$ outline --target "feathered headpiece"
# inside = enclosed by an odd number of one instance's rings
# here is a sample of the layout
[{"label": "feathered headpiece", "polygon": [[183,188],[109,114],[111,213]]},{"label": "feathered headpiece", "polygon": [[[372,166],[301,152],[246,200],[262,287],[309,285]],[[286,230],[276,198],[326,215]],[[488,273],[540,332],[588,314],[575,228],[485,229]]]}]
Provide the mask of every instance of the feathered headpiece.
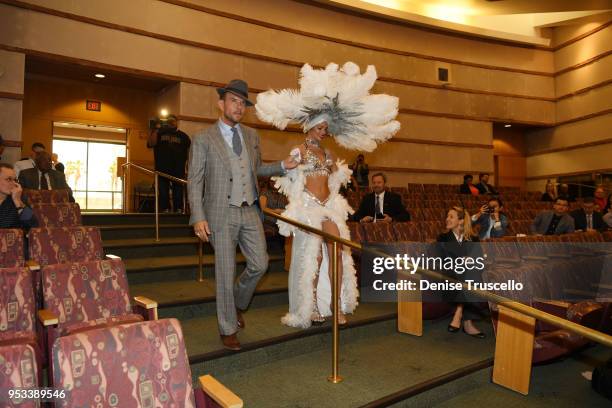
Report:
[{"label": "feathered headpiece", "polygon": [[290,123],[301,124],[306,132],[319,123],[326,121],[328,125],[328,132],[345,148],[370,152],[374,150],[376,146],[392,137],[400,129],[400,123],[394,119],[398,113],[398,98],[384,94],[370,95],[369,92],[377,78],[375,67],[370,64],[364,74],[360,74],[360,68],[353,62],[347,62],[340,70],[337,64],[331,63],[324,69],[314,69],[307,63],[300,69],[300,90],[287,89],[278,91],[271,90],[261,93],[257,97],[256,109],[259,119],[282,130]]}]

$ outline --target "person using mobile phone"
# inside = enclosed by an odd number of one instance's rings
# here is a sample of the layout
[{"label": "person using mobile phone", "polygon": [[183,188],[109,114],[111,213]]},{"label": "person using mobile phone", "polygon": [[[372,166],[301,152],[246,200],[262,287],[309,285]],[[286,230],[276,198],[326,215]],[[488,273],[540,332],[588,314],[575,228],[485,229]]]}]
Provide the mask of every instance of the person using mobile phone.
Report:
[{"label": "person using mobile phone", "polygon": [[509,223],[506,215],[502,213],[503,205],[499,198],[491,198],[486,204],[482,205],[478,212],[472,216],[472,226],[480,225],[479,236],[481,240],[485,239],[502,237],[506,235],[507,229]]}]

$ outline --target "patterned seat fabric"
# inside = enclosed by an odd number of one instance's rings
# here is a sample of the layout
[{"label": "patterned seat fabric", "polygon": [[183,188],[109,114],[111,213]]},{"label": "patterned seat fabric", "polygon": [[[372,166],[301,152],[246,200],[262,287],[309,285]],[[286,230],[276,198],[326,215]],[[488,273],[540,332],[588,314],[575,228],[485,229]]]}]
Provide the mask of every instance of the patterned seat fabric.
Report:
[{"label": "patterned seat fabric", "polygon": [[393,229],[392,223],[378,222],[376,223],[367,223],[363,224],[364,235],[367,242],[372,242],[387,243],[396,241],[395,236]]},{"label": "patterned seat fabric", "polygon": [[0,268],[6,268],[19,267],[23,266],[25,261],[24,252],[24,242],[23,231],[19,229],[0,229]]},{"label": "patterned seat fabric", "polygon": [[33,388],[38,386],[38,369],[37,362],[34,350],[30,345],[24,344],[0,346],[0,389],[3,392],[2,407],[11,408],[25,408],[40,407],[39,403],[35,401],[29,400],[16,399],[8,400],[7,390],[19,388]]},{"label": "patterned seat fabric", "polygon": [[72,262],[79,262],[99,260],[104,257],[101,238],[99,230],[95,227],[82,227],[32,228],[29,233],[29,247],[30,257],[35,260],[42,266]]},{"label": "patterned seat fabric", "polygon": [[421,241],[421,237],[418,226],[414,223],[406,222],[398,222],[393,224],[394,233],[398,241]]},{"label": "patterned seat fabric", "polygon": [[350,237],[352,241],[360,243],[364,241],[364,236],[362,227],[360,223],[358,222],[347,222],[347,226],[349,227],[350,235]]},{"label": "patterned seat fabric", "polygon": [[175,319],[163,319],[89,331],[60,338],[55,342],[52,353],[53,357],[54,387],[68,390],[67,398],[57,405],[65,407],[88,406],[114,406],[123,408],[142,407],[195,407],[195,403],[191,375],[182,332],[179,322]]},{"label": "patterned seat fabric", "polygon": [[14,341],[18,343],[31,343],[35,344],[36,339],[35,330],[35,300],[33,292],[33,283],[30,269],[21,267],[23,268],[8,268],[0,269],[0,343],[5,343],[9,341]]},{"label": "patterned seat fabric", "polygon": [[78,226],[82,225],[81,213],[79,205],[75,203],[68,203],[46,204],[38,203],[40,204],[33,204],[32,207],[34,214],[38,222],[40,227],[61,227]]},{"label": "patterned seat fabric", "polygon": [[56,190],[39,190],[25,189],[23,191],[23,195],[27,203],[31,204],[46,203],[50,204],[53,203],[68,203],[70,195],[69,194],[69,190],[62,189]]},{"label": "patterned seat fabric", "polygon": [[45,308],[53,312],[59,319],[56,335],[61,336],[76,330],[99,325],[109,325],[140,320],[136,315],[132,315],[132,308],[130,302],[127,279],[124,266],[121,260],[109,260],[50,265],[42,268]]}]

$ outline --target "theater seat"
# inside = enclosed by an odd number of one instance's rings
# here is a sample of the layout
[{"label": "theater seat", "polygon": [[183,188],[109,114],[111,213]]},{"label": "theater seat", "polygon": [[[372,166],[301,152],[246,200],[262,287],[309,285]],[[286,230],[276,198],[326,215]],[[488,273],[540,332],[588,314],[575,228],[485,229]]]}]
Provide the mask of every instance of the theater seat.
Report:
[{"label": "theater seat", "polygon": [[32,204],[32,209],[40,227],[63,227],[78,226],[82,225],[81,213],[79,205],[75,203],[59,203],[49,204],[38,203],[36,204]]},{"label": "theater seat", "polygon": [[24,189],[23,194],[24,200],[31,205],[41,203],[68,203],[70,200],[70,194],[69,190],[64,189],[48,190],[42,190]]},{"label": "theater seat", "polygon": [[362,224],[366,242],[373,243],[390,243],[396,241],[395,235],[393,231],[393,224],[385,222],[377,222],[375,223],[366,223]]},{"label": "theater seat", "polygon": [[[208,388],[208,394],[200,389],[194,390],[181,327],[177,319],[163,319],[155,321],[143,322],[87,331],[58,339],[53,348],[54,387],[68,389],[67,398],[58,405],[63,407],[86,406],[115,406],[123,408],[164,407],[200,408],[217,406],[230,407],[242,407],[243,403],[236,395],[208,376],[201,377],[199,382]],[[211,389],[223,388],[223,392],[216,393]]]},{"label": "theater seat", "polygon": [[24,266],[25,259],[24,252],[24,240],[23,231],[19,229],[0,229],[0,268],[7,268]]},{"label": "theater seat", "polygon": [[71,262],[81,262],[95,260],[101,260],[104,256],[99,228],[86,226],[76,226],[74,227],[32,228],[28,234],[30,258],[34,260],[41,266]]},{"label": "theater seat", "polygon": [[4,345],[0,346],[0,390],[2,390],[2,407],[9,408],[32,408],[39,407],[39,402],[32,400],[27,400],[18,398],[8,399],[8,391],[20,388],[23,389],[30,389],[38,387],[39,383],[39,372],[42,368],[38,364],[36,358],[34,349],[29,345],[25,344],[17,344],[15,345]]}]

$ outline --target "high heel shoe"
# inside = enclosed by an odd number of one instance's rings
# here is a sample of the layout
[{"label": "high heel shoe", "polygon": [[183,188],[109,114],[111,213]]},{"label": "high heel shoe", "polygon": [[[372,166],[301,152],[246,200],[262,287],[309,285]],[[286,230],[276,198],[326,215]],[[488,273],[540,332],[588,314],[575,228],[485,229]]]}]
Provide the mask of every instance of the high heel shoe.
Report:
[{"label": "high heel shoe", "polygon": [[460,327],[456,327],[451,325],[450,323],[447,328],[448,332],[455,333],[459,331]]},{"label": "high heel shoe", "polygon": [[486,336],[483,332],[479,332],[477,333],[471,334],[466,331],[464,327],[463,326],[462,330],[464,333],[472,337],[480,339],[484,339]]}]

